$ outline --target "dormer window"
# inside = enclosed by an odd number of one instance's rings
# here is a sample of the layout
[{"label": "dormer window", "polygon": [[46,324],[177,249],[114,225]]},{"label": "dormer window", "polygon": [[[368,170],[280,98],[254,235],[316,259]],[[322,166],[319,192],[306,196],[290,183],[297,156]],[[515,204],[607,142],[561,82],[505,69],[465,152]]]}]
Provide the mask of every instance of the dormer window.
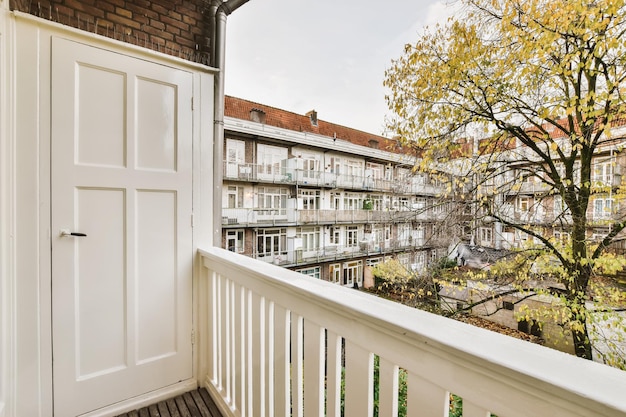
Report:
[{"label": "dormer window", "polygon": [[254,122],[265,124],[266,120],[266,114],[262,109],[254,108],[250,110],[250,120]]}]

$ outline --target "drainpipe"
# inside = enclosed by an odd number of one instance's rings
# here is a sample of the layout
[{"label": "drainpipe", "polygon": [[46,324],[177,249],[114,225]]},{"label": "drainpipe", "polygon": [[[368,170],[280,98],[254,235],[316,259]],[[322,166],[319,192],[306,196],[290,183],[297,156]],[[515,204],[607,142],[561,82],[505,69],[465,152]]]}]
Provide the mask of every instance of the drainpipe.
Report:
[{"label": "drainpipe", "polygon": [[227,16],[232,13],[241,6],[250,0],[230,0],[223,2],[214,0],[211,5],[210,11],[212,16],[214,16],[214,34],[212,42],[212,65],[220,71],[215,75],[214,108],[214,145],[213,143],[214,156],[213,179],[214,177],[213,196],[213,246],[221,246],[222,234],[221,224],[222,218],[221,197],[222,193],[223,171],[224,119],[224,105],[225,95],[224,88],[225,46],[226,24]]}]

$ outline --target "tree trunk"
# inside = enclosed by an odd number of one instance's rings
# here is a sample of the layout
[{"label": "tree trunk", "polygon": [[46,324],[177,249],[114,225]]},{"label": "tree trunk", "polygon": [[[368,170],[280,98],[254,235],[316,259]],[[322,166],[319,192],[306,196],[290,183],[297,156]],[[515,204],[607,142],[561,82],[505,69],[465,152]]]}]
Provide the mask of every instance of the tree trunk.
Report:
[{"label": "tree trunk", "polygon": [[588,265],[582,265],[581,262],[577,262],[575,267],[574,278],[571,289],[570,308],[577,312],[571,320],[578,324],[572,332],[575,351],[576,356],[586,359],[592,360],[592,349],[589,337],[587,321],[586,296],[588,284],[592,273],[592,268]]},{"label": "tree trunk", "polygon": [[592,350],[587,328],[587,323],[584,317],[580,320],[582,325],[583,330],[577,331],[573,331],[573,337],[575,352],[576,356],[585,359],[592,360]]}]

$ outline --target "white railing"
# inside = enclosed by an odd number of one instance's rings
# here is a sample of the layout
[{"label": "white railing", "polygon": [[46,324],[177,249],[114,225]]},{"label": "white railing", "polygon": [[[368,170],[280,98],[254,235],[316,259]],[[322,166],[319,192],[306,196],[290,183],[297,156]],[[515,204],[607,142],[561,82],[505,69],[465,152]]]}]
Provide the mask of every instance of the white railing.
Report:
[{"label": "white railing", "polygon": [[[217,248],[200,251],[203,270],[199,294],[200,318],[198,325],[200,373],[207,377],[202,381],[218,402],[225,416],[334,417],[345,416],[372,416],[374,412],[374,380],[378,381],[379,396],[377,404],[380,416],[396,416],[398,409],[398,387],[406,382],[406,416],[447,417],[451,392],[462,398],[464,417],[488,417],[490,412],[500,417],[523,416],[624,416],[626,412],[626,372],[405,306],[358,291],[322,281]],[[379,367],[374,367],[375,355],[379,358]]]}]

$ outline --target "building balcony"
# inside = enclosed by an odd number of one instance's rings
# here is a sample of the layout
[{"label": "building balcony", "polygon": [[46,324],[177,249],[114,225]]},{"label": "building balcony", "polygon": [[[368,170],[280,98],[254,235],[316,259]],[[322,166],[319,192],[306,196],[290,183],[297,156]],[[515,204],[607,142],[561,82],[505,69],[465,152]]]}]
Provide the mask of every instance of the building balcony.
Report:
[{"label": "building balcony", "polygon": [[321,225],[363,223],[397,223],[411,221],[417,221],[424,222],[441,220],[446,214],[441,213],[435,214],[428,210],[410,210],[406,209],[394,210],[365,210],[361,209],[345,210],[322,209],[316,210],[301,210],[281,208],[277,209],[242,208],[222,208],[222,225],[236,227],[264,225]]},{"label": "building balcony", "polygon": [[416,177],[412,177],[400,179],[392,179],[376,178],[366,175],[348,174],[296,168],[287,162],[292,161],[296,159],[287,159],[279,166],[269,166],[251,163],[239,163],[224,161],[223,166],[223,179],[228,180],[248,182],[261,182],[279,184],[289,184],[312,187],[336,188],[369,191],[388,192],[410,195],[425,195],[434,196],[439,194],[444,188],[429,184],[425,184]]},{"label": "building balcony", "polygon": [[[405,405],[409,416],[447,416],[451,393],[462,398],[464,416],[586,416],[624,416],[626,412],[623,389],[626,384],[626,373],[616,369],[389,301],[358,291],[311,278],[282,268],[217,248],[199,251],[202,268],[198,297],[199,318],[196,342],[199,360],[199,382],[208,389],[224,416],[372,416],[375,403],[375,388],[379,416],[393,416]],[[406,384],[406,397],[398,398],[398,389]]]},{"label": "building balcony", "polygon": [[370,256],[386,255],[390,254],[422,249],[427,242],[431,246],[431,241],[425,242],[424,239],[392,239],[381,242],[362,241],[357,245],[352,246],[329,244],[323,247],[308,249],[298,248],[294,250],[280,251],[269,253],[257,253],[249,255],[254,258],[261,261],[287,267],[293,267],[301,265],[315,264],[323,262],[340,261],[348,259]]},{"label": "building balcony", "polygon": [[523,181],[517,183],[511,187],[512,188],[506,194],[515,196],[520,194],[527,195],[543,194],[550,190],[550,186],[542,182],[534,181]]}]

